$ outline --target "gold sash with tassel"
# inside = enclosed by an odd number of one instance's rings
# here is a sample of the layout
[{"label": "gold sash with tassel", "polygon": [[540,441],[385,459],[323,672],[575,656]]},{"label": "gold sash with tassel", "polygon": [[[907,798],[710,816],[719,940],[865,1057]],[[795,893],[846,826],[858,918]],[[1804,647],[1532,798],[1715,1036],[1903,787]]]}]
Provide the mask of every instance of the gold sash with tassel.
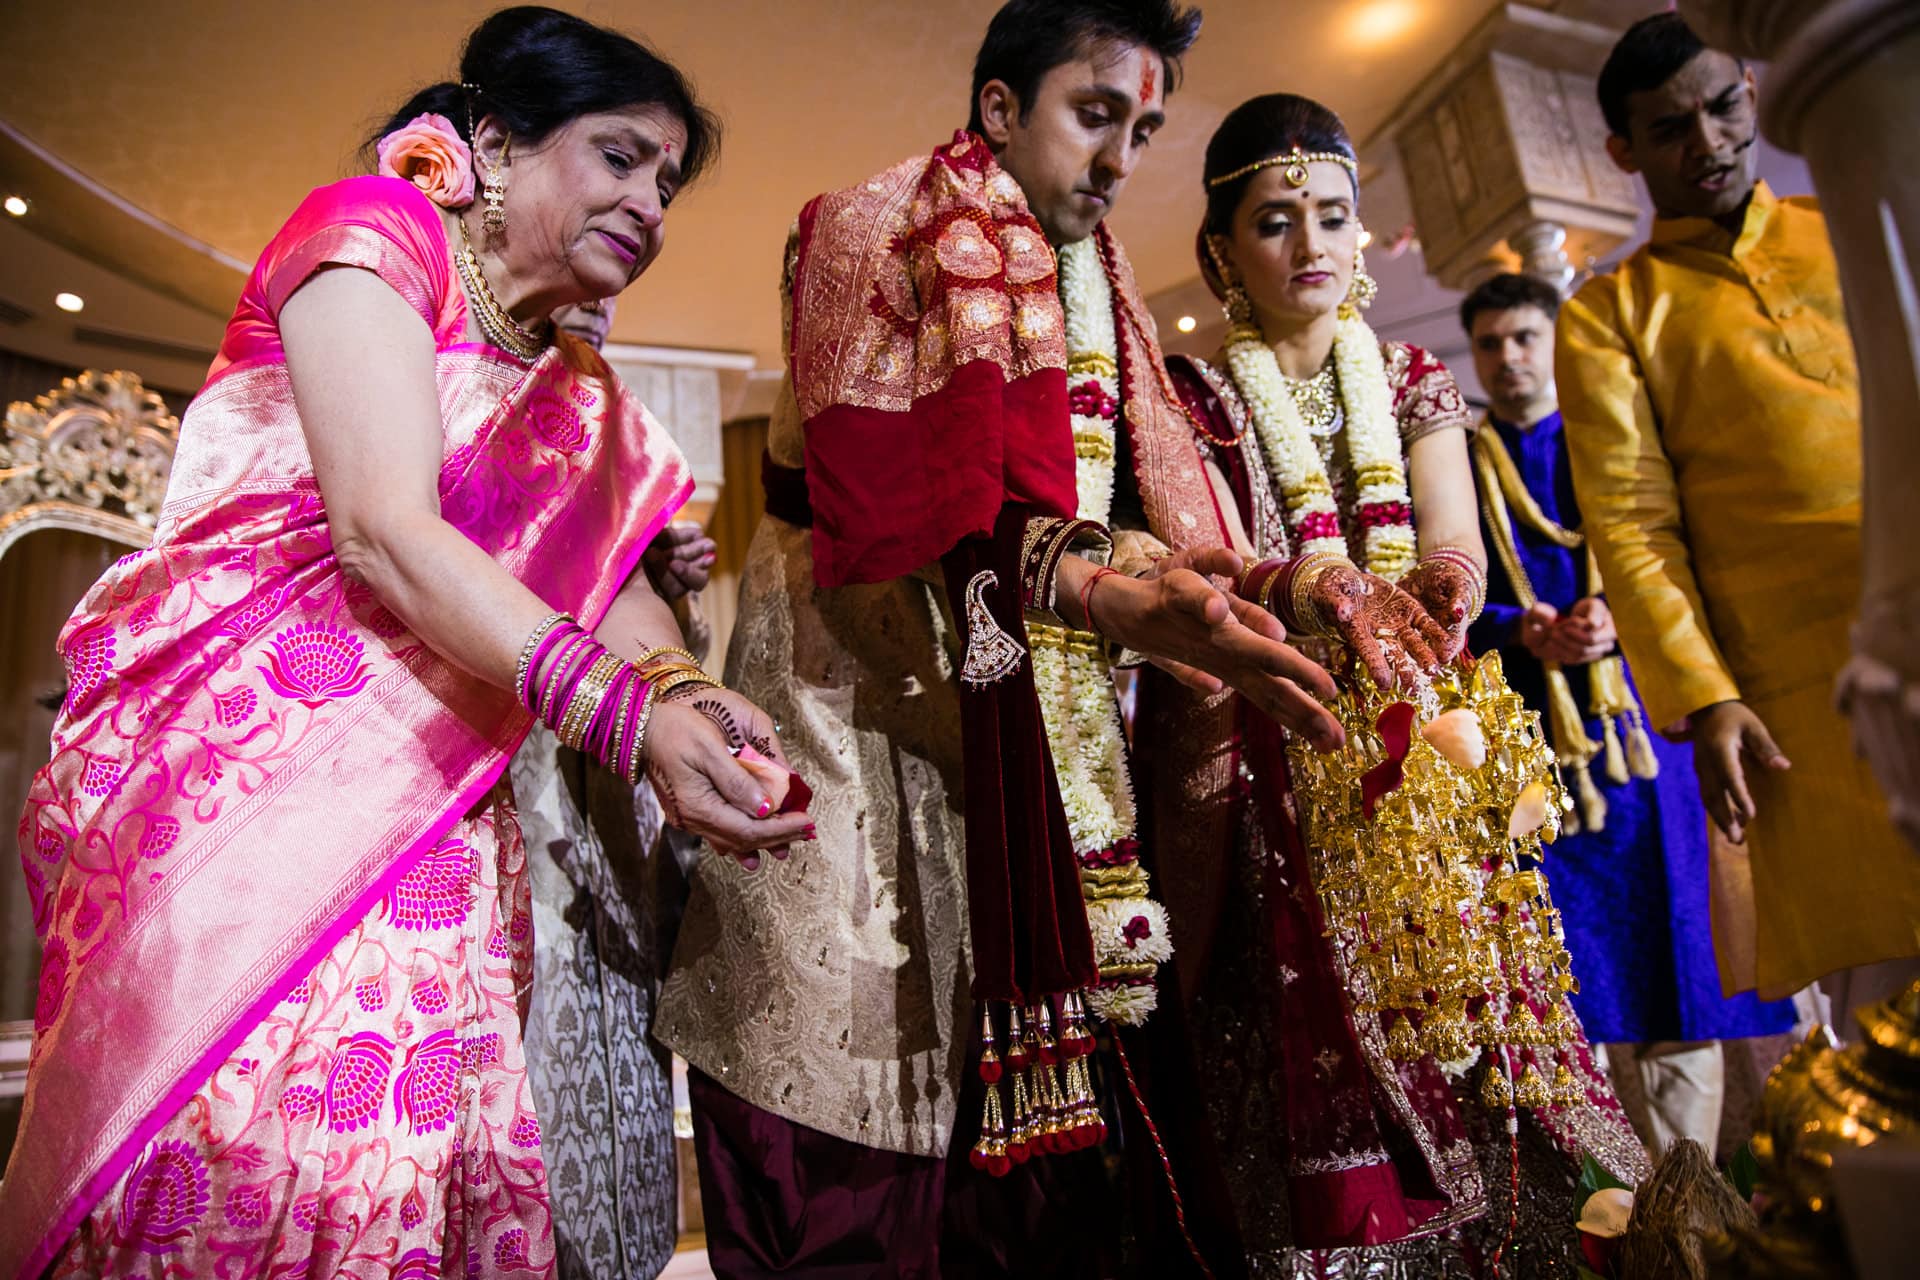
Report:
[{"label": "gold sash with tassel", "polygon": [[[1579,812],[1569,815],[1568,829],[1604,830],[1607,805],[1591,776],[1592,761],[1602,756],[1608,781],[1617,784],[1657,776],[1658,766],[1640,707],[1630,692],[1621,658],[1613,654],[1588,664],[1591,714],[1600,719],[1604,740],[1598,743],[1588,737],[1566,673],[1558,663],[1543,662],[1547,686],[1549,736],[1561,768],[1571,776]],[[1528,609],[1538,600],[1520,557],[1514,526],[1515,514],[1532,531],[1564,549],[1586,548],[1585,536],[1548,518],[1526,486],[1497,431],[1488,423],[1472,437],[1473,455],[1480,502],[1494,553],[1499,557],[1521,606]],[[1587,596],[1599,596],[1604,588],[1597,564],[1587,547]]]}]

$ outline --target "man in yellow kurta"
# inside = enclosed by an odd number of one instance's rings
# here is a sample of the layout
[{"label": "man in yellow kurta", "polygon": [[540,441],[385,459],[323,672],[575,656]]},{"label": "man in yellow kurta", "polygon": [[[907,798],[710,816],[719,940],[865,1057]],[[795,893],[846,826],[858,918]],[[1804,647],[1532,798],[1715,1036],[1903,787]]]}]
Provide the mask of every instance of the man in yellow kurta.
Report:
[{"label": "man in yellow kurta", "polygon": [[1754,77],[1734,58],[1704,48],[1675,14],[1662,14],[1635,25],[1610,55],[1599,85],[1614,162],[1644,178],[1658,215],[1648,245],[1580,290],[1560,314],[1557,372],[1577,494],[1596,548],[1622,642],[1656,726],[1689,725],[1705,803],[1720,829],[1751,853],[1756,971],[1723,975],[1777,997],[1835,971],[1920,953],[1920,863],[1896,835],[1872,773],[1854,754],[1845,722],[1831,706],[1831,682],[1848,657],[1847,631],[1860,586],[1861,459],[1857,371],[1824,220],[1812,199],[1778,199],[1754,177],[1756,110]]}]

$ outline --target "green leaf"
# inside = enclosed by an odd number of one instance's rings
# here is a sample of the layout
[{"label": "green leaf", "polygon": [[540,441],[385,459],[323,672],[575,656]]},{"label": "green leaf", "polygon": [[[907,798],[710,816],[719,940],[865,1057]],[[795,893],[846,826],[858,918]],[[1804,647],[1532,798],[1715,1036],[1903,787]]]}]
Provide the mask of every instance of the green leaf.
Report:
[{"label": "green leaf", "polygon": [[1741,1146],[1729,1162],[1726,1175],[1736,1192],[1745,1200],[1751,1201],[1758,1185],[1760,1172],[1750,1141]]},{"label": "green leaf", "polygon": [[1577,1184],[1574,1211],[1576,1221],[1583,1211],[1587,1200],[1599,1190],[1610,1188],[1631,1189],[1628,1185],[1610,1173],[1589,1154],[1583,1154],[1581,1173]]}]

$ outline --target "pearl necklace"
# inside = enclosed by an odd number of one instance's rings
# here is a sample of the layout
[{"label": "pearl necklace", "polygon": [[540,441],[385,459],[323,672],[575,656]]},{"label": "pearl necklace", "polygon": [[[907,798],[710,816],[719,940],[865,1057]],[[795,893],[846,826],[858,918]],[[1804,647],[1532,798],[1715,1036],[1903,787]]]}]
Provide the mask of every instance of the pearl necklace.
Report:
[{"label": "pearl necklace", "polygon": [[535,361],[549,344],[551,327],[543,334],[537,335],[517,323],[498,302],[485,278],[472,245],[468,229],[463,218],[456,218],[461,231],[462,251],[455,259],[481,329],[492,344],[527,363]]}]

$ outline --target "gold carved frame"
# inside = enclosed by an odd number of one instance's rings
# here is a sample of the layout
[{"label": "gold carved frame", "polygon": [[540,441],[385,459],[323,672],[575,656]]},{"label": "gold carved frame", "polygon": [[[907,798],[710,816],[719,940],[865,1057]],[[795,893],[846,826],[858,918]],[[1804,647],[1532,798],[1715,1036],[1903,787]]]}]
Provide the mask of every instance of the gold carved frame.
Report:
[{"label": "gold carved frame", "polygon": [[[162,400],[131,373],[87,371],[34,400],[11,403],[0,433],[0,559],[27,534],[48,528],[91,534],[138,551],[149,545],[162,507],[178,439],[179,425]],[[33,1027],[31,1021],[0,1022],[0,1098],[22,1094]]]}]

